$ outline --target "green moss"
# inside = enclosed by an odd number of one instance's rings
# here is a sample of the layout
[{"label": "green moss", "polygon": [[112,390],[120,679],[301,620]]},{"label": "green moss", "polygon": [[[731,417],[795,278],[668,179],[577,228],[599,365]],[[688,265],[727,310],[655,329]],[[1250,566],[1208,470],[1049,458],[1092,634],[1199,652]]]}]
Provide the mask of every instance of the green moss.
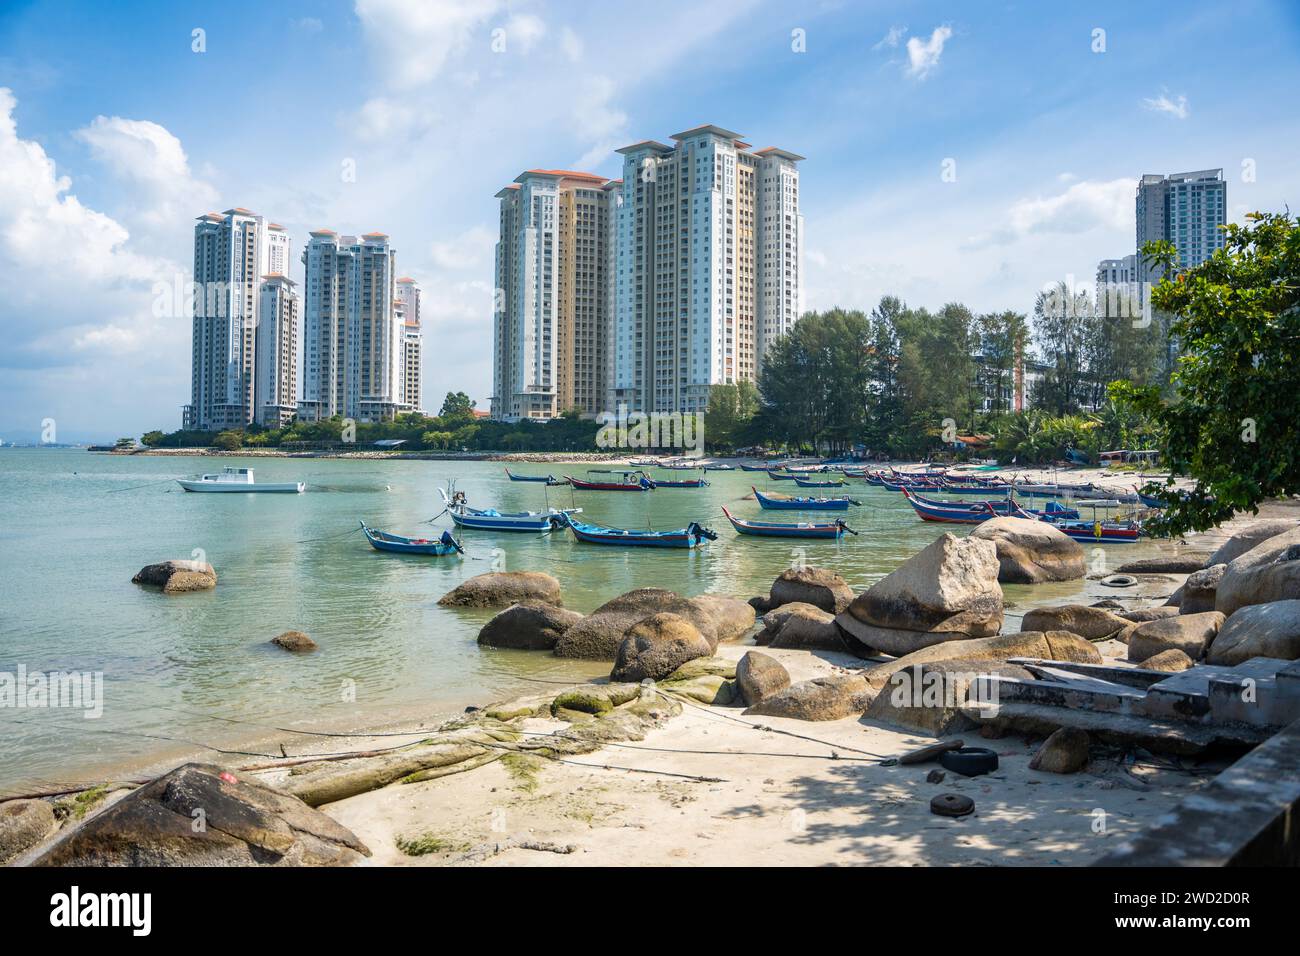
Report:
[{"label": "green moss", "polygon": [[81,819],[100,802],[107,796],[108,790],[103,786],[96,786],[75,795],[71,807],[72,815],[77,819]]},{"label": "green moss", "polygon": [[409,838],[398,835],[395,839],[395,845],[399,851],[408,856],[421,856],[438,853],[446,853],[468,849],[468,844],[451,840],[430,832],[428,832]]},{"label": "green moss", "polygon": [[517,788],[531,794],[538,788],[538,775],[540,771],[542,762],[539,758],[525,754],[512,752],[501,756],[500,761],[515,784]]},{"label": "green moss", "polygon": [[613,704],[607,697],[582,691],[567,691],[557,696],[551,706],[551,712],[553,716],[560,716],[560,712],[566,710],[597,716],[608,712],[613,709]]}]

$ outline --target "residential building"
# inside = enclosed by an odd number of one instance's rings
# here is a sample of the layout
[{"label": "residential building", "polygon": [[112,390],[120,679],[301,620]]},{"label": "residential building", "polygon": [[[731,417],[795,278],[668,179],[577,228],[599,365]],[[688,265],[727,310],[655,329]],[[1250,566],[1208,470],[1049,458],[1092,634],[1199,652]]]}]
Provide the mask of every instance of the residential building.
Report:
[{"label": "residential building", "polygon": [[496,247],[496,300],[494,306],[494,386],[491,415],[504,420],[549,419],[573,408],[591,418],[603,410],[607,391],[607,353],[611,322],[609,312],[610,227],[611,193],[606,179],[592,174],[565,170],[528,169],[499,192],[499,240]]},{"label": "residential building", "polygon": [[[260,287],[255,353],[254,421],[271,428],[278,428],[291,423],[297,410],[299,301],[295,283],[285,275],[273,273],[265,277]],[[287,255],[287,242],[284,250]]]},{"label": "residential building", "polygon": [[[1187,268],[1199,265],[1224,245],[1224,233],[1218,228],[1226,223],[1226,181],[1221,168],[1167,175],[1149,174],[1141,177],[1136,194],[1136,241],[1139,256],[1144,243],[1166,239],[1177,247],[1179,267]],[[1157,271],[1153,268],[1138,278],[1158,281]]]},{"label": "residential building", "polygon": [[1117,259],[1106,259],[1098,262],[1094,293],[1096,311],[1102,316],[1121,318],[1135,318],[1141,315],[1145,299],[1143,295],[1142,278],[1139,263],[1139,258],[1136,254]]},{"label": "residential building", "polygon": [[410,276],[397,279],[394,305],[397,323],[403,332],[402,386],[399,401],[404,411],[423,411],[421,390],[422,366],[421,292],[418,284]]},{"label": "residential building", "polygon": [[711,385],[756,379],[765,349],[794,323],[801,311],[803,222],[799,210],[797,154],[772,147],[755,151],[734,132],[708,124],[675,134],[673,146],[646,140],[618,150],[625,160],[614,227],[615,243],[613,354],[610,406],[645,412],[702,411],[706,406]]},{"label": "residential building", "polygon": [[195,226],[193,272],[195,288],[192,328],[192,398],[184,413],[184,427],[208,431],[243,428],[255,419],[255,356],[260,278],[271,271],[271,263],[287,261],[288,236],[281,227],[265,223],[262,217],[240,206],[221,213],[211,212],[198,218]]},{"label": "residential building", "polygon": [[302,257],[305,266],[303,388],[298,417],[314,421],[336,415],[367,422],[391,419],[401,409],[405,333],[397,321],[395,307],[395,254],[385,234],[375,232],[359,237],[339,235],[330,229],[314,230]]}]

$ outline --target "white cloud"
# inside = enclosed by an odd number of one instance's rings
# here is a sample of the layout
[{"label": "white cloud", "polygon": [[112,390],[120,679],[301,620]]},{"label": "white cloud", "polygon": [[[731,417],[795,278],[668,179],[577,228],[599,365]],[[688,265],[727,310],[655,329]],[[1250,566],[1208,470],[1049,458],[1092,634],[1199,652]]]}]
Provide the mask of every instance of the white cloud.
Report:
[{"label": "white cloud", "polygon": [[907,32],[907,26],[892,26],[883,38],[871,47],[874,52],[886,48],[897,48],[902,38]]},{"label": "white cloud", "polygon": [[530,14],[517,14],[507,21],[504,27],[507,49],[511,52],[529,53],[546,34],[547,30],[545,23],[537,16]]},{"label": "white cloud", "polygon": [[374,141],[380,140],[397,141],[419,135],[428,130],[436,123],[437,114],[421,105],[420,101],[407,97],[395,97],[377,96],[366,101],[352,120],[352,128],[363,140]]},{"label": "white cloud", "polygon": [[488,226],[477,225],[462,233],[451,241],[435,241],[431,248],[431,257],[433,264],[439,268],[454,271],[474,270],[491,272],[490,265],[493,248],[497,237],[495,231]]},{"label": "white cloud", "polygon": [[923,79],[938,65],[946,43],[952,36],[952,29],[946,25],[935,27],[928,40],[924,41],[917,37],[909,38],[906,45],[909,61],[906,73],[918,79]]},{"label": "white cloud", "polygon": [[1186,119],[1190,112],[1186,95],[1179,95],[1175,98],[1171,99],[1166,92],[1162,92],[1158,97],[1146,98],[1142,101],[1146,109],[1156,112],[1167,113],[1179,119]]},{"label": "white cloud", "polygon": [[1122,178],[1103,182],[1082,181],[1075,183],[1063,192],[1052,196],[1018,199],[1005,213],[1002,225],[991,232],[974,237],[966,244],[967,248],[1004,244],[1038,234],[1075,234],[1097,229],[1125,229],[1131,227],[1136,180]]},{"label": "white cloud", "polygon": [[[408,90],[427,84],[438,76],[449,59],[467,48],[476,29],[484,25],[499,9],[498,0],[356,0],[355,10],[374,54],[374,59],[385,72],[395,89]],[[486,35],[482,38],[485,45],[490,41]]]},{"label": "white cloud", "polygon": [[567,26],[562,29],[560,37],[561,50],[569,61],[575,63],[583,59],[584,45],[580,36]]}]

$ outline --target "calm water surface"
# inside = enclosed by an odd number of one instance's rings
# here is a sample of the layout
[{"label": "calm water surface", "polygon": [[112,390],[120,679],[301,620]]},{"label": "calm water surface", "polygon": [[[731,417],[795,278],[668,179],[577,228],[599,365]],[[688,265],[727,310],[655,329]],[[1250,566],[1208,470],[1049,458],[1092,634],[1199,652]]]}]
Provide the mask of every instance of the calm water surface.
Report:
[{"label": "calm water surface", "polygon": [[[539,686],[528,681],[606,674],[608,665],[561,661],[547,654],[479,648],[475,634],[494,612],[441,608],[436,600],[462,580],[488,570],[545,570],[562,581],[566,606],[584,612],[635,586],[661,586],[688,595],[716,592],[744,598],[764,592],[800,548],[807,563],[834,568],[858,589],[874,582],[946,529],[917,520],[901,496],[855,482],[850,491],[865,504],[849,511],[848,522],[862,533],[839,543],[738,538],[720,513],[724,503],[740,516],[758,516],[757,503],[744,500],[752,482],[792,490],[755,472],[710,472],[708,489],[663,489],[646,493],[586,493],[507,480],[501,463],[117,456],[56,449],[0,449],[0,671],[98,671],[104,674],[104,710],[97,720],[68,709],[0,709],[0,793],[83,783],[194,751],[197,745],[232,748],[276,727],[353,729],[450,712]],[[677,528],[695,519],[719,531],[719,539],[693,552],[578,545],[567,532],[541,535],[464,531],[465,558],[391,556],[371,549],[356,529],[358,520],[395,533],[427,533],[442,505],[436,489],[451,478],[474,506],[516,510],[578,505],[588,521],[622,527]],[[131,584],[130,577],[146,563],[195,555],[212,562],[220,578],[213,591],[173,596]],[[186,494],[171,479],[229,466],[254,466],[259,481],[307,481],[304,495]],[[322,647],[311,655],[291,655],[266,643],[287,628],[307,631]],[[520,465],[521,472],[583,474],[588,466]],[[1073,585],[1051,586],[1053,598],[1078,592]]]}]

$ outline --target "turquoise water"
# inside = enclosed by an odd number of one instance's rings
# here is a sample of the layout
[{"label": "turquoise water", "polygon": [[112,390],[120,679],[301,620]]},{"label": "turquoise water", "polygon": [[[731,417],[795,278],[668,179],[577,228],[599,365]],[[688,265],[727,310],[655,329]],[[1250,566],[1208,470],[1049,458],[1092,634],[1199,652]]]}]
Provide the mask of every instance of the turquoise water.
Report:
[{"label": "turquoise water", "polygon": [[[507,480],[501,463],[253,458],[129,457],[50,449],[3,449],[0,460],[0,670],[103,672],[103,715],[89,720],[73,709],[0,709],[0,794],[78,784],[196,750],[197,743],[226,748],[271,733],[270,727],[353,729],[444,714],[539,686],[531,681],[607,673],[608,665],[561,661],[545,653],[481,649],[474,638],[493,611],[439,608],[437,599],[465,578],[490,570],[544,570],[562,580],[566,606],[584,612],[635,586],[661,586],[689,595],[715,591],[743,598],[766,592],[775,576],[797,559],[837,570],[857,588],[869,585],[946,529],[918,521],[900,496],[856,482],[850,491],[865,504],[849,510],[848,521],[862,535],[833,542],[738,538],[720,513],[724,503],[740,516],[759,516],[749,485],[789,491],[758,473],[710,472],[708,489],[665,489],[644,493],[586,493]],[[408,557],[375,552],[355,529],[359,518],[386,531],[427,534],[442,505],[436,489],[452,478],[474,506],[516,510],[578,505],[587,521],[621,527],[679,528],[694,519],[717,530],[720,538],[695,551],[626,549],[577,544],[567,532],[541,535],[464,531],[465,558]],[[169,480],[226,466],[253,466],[260,481],[307,481],[306,495],[189,495]],[[130,583],[145,563],[196,555],[212,563],[220,578],[213,591],[171,596]],[[266,643],[286,629],[304,630],[322,646],[314,655],[291,655]],[[524,473],[584,474],[587,466],[520,465]],[[807,516],[769,512],[781,521]]]}]

